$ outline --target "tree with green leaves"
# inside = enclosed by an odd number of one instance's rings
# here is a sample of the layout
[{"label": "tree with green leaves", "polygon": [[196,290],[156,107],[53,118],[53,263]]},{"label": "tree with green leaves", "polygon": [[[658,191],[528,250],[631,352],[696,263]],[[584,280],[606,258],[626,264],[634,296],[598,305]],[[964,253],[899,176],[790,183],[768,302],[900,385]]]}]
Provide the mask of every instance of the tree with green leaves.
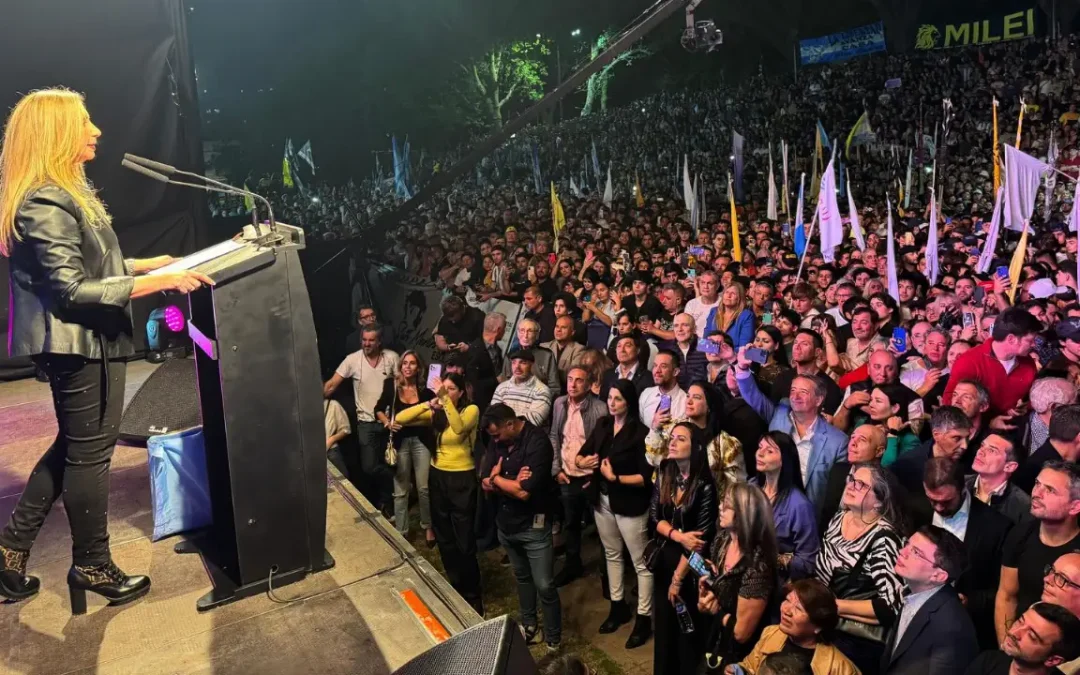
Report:
[{"label": "tree with green leaves", "polygon": [[[620,65],[630,65],[635,61],[653,54],[652,48],[639,42],[621,53],[598,72],[591,75],[583,86],[586,92],[586,100],[581,111],[581,117],[589,115],[599,106],[599,112],[605,112],[607,108],[608,88],[613,77],[615,68]],[[590,59],[594,59],[600,54],[607,49],[611,40],[616,37],[615,31],[608,29],[599,35],[588,47]]]},{"label": "tree with green leaves", "polygon": [[459,64],[459,75],[450,83],[451,97],[436,104],[442,109],[452,108],[464,126],[476,130],[500,128],[507,120],[512,109],[516,105],[540,99],[543,95],[548,72],[545,58],[550,52],[547,41],[539,38],[498,44],[481,56],[466,63]]}]

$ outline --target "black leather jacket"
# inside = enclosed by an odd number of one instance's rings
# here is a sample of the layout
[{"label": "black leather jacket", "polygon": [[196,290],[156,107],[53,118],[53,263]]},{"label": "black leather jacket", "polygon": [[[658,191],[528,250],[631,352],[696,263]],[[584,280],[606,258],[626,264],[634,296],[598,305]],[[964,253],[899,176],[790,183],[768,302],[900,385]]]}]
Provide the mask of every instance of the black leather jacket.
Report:
[{"label": "black leather jacket", "polygon": [[[684,497],[684,503],[677,508],[672,504],[660,504],[661,480],[659,474],[653,485],[652,496],[650,501],[648,526],[651,534],[656,536],[656,526],[661,520],[666,521],[674,527],[684,532],[698,531],[702,533],[701,538],[706,544],[705,551],[709,551],[716,533],[719,513],[715,486],[710,472],[704,471],[705,477],[697,482],[695,491],[688,498]],[[663,462],[657,473],[665,469]],[[679,547],[668,546],[674,550]]]},{"label": "black leather jacket", "polygon": [[15,229],[17,236],[12,246],[10,266],[11,316],[8,339],[11,357],[45,353],[81,355],[91,359],[124,357],[133,354],[130,300],[135,280],[121,253],[116,235],[110,226],[91,227],[69,194],[58,186],[46,185],[29,194],[16,215]]}]

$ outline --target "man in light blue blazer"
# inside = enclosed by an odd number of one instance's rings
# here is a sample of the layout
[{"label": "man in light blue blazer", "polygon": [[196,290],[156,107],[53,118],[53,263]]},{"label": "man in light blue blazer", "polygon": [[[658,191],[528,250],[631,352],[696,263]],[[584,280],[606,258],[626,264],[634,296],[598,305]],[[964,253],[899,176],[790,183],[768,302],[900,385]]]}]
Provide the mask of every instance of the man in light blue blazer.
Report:
[{"label": "man in light blue blazer", "polygon": [[745,347],[738,352],[735,376],[741,396],[768,424],[771,431],[779,431],[789,434],[796,443],[800,460],[800,468],[806,495],[816,508],[824,497],[829,473],[832,466],[838,462],[846,460],[848,436],[827,422],[820,414],[827,390],[817,376],[798,376],[794,378],[788,398],[776,405],[759,388],[750,369],[752,363],[745,357]]}]

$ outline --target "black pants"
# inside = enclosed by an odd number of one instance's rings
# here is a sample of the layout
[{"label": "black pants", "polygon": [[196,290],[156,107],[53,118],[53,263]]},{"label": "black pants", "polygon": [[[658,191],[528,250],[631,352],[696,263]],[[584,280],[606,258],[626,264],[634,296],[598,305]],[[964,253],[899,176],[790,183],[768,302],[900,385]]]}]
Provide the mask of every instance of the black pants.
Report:
[{"label": "black pants", "polygon": [[54,502],[62,495],[71,530],[73,563],[82,566],[100,565],[110,560],[107,513],[111,461],[121,419],[126,377],[126,362],[111,360],[108,364],[109,380],[106,387],[104,362],[71,355],[43,354],[34,358],[35,362],[49,377],[59,429],[56,439],[36,465],[7,526],[0,535],[0,545],[17,550],[30,550]]},{"label": "black pants", "polygon": [[563,513],[562,526],[564,537],[566,558],[565,563],[567,567],[582,567],[581,549],[583,518],[592,508],[588,495],[584,488],[592,476],[580,478],[570,477],[570,483],[559,485],[560,489]]},{"label": "black pants", "polygon": [[464,599],[474,605],[482,599],[480,571],[477,559],[476,533],[475,529],[478,483],[475,472],[471,470],[450,472],[431,467],[429,475],[432,526],[448,580]]}]

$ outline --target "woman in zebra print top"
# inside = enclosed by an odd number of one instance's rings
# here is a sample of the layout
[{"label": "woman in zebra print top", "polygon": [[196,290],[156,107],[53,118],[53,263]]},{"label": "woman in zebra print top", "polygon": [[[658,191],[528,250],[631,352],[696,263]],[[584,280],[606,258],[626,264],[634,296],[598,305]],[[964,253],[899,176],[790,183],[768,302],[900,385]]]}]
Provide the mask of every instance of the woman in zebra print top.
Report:
[{"label": "woman in zebra print top", "polygon": [[902,602],[902,583],[894,568],[901,543],[902,519],[892,475],[877,464],[857,464],[851,469],[838,513],[829,521],[816,562],[816,576],[836,594],[840,621],[835,645],[866,675],[878,673],[885,630],[894,620]]}]

